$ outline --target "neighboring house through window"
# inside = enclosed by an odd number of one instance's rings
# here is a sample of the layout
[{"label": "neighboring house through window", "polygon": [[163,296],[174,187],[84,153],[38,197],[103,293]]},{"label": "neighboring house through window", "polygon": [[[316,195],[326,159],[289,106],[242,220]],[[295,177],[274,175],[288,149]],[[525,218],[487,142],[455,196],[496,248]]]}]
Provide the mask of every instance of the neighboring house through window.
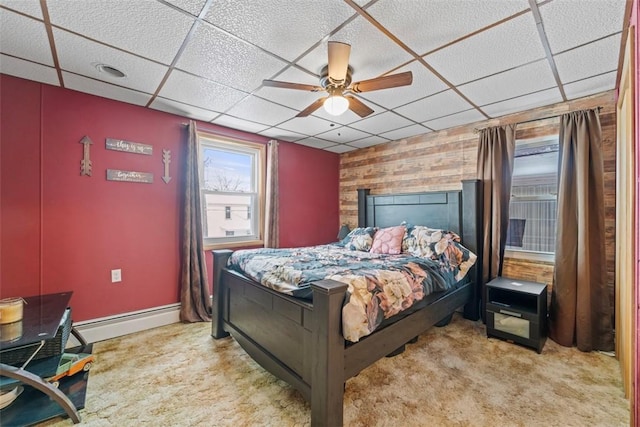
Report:
[{"label": "neighboring house through window", "polygon": [[558,135],[541,138],[522,140],[516,140],[510,207],[510,221],[508,230],[506,250],[507,256],[511,256],[552,260],[555,251],[557,195]]},{"label": "neighboring house through window", "polygon": [[262,243],[262,220],[264,213],[264,202],[265,145],[228,139],[201,132],[199,135],[201,167],[200,172],[203,213],[203,228],[205,245],[210,248],[235,246],[258,245]]}]

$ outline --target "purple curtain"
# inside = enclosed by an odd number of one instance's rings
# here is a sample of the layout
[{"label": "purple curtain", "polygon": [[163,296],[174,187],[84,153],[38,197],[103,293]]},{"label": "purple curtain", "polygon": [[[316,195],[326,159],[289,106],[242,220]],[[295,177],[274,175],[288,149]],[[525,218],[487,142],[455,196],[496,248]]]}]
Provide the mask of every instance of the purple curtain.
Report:
[{"label": "purple curtain", "polygon": [[181,290],[180,294],[181,298],[180,319],[184,322],[211,321],[211,304],[204,251],[202,218],[201,197],[199,178],[199,152],[197,130],[195,122],[191,120],[188,126],[188,132],[183,193],[182,220],[181,271]]},{"label": "purple curtain", "polygon": [[602,350],[613,350],[614,346],[605,257],[604,190],[604,172],[602,150],[601,128],[597,109],[566,113],[561,118],[559,137],[559,152],[557,226],[554,276],[549,319],[550,337],[563,346],[577,346],[581,351]]}]

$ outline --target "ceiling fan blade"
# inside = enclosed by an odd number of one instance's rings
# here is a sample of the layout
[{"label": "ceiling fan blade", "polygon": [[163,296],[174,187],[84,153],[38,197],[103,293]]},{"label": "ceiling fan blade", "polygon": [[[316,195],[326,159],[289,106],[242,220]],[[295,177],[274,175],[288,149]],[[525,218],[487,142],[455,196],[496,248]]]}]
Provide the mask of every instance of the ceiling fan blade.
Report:
[{"label": "ceiling fan blade", "polygon": [[328,76],[335,82],[339,83],[345,81],[347,74],[351,46],[345,43],[333,41],[328,41]]},{"label": "ceiling fan blade", "polygon": [[298,113],[295,117],[306,117],[318,109],[322,106],[324,102],[328,97],[322,97],[313,102],[313,103]]},{"label": "ceiling fan blade", "polygon": [[280,81],[270,80],[263,80],[263,86],[267,86],[281,88],[301,90],[315,92],[321,91],[325,90],[322,87],[313,85],[294,83]]},{"label": "ceiling fan blade", "polygon": [[406,72],[380,77],[362,81],[355,83],[348,89],[356,93],[366,92],[371,91],[396,87],[408,85],[412,84],[412,74],[411,70]]},{"label": "ceiling fan blade", "polygon": [[349,95],[344,97],[349,101],[349,108],[353,111],[358,115],[363,118],[369,115],[375,111],[370,108],[358,99],[353,96]]}]

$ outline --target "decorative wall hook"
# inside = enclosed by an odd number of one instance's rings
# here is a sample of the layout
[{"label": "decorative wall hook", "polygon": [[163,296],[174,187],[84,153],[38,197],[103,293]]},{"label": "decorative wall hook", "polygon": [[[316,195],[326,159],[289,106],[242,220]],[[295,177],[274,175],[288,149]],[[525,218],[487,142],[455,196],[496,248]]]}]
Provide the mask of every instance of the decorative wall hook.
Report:
[{"label": "decorative wall hook", "polygon": [[79,142],[83,145],[83,158],[81,161],[81,176],[85,175],[90,177],[92,174],[92,163],[90,159],[90,147],[93,143],[89,137],[85,135]]},{"label": "decorative wall hook", "polygon": [[165,183],[169,183],[171,179],[169,175],[169,165],[171,161],[171,154],[170,150],[168,150],[162,149],[163,153],[162,160],[164,164],[164,176],[163,174],[162,179]]}]

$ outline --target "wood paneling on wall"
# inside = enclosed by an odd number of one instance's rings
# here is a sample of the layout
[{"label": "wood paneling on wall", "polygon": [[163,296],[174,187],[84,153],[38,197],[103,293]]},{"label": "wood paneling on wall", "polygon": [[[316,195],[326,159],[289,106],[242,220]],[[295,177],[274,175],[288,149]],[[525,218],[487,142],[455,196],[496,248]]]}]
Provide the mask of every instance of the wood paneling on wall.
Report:
[{"label": "wood paneling on wall", "polygon": [[[606,260],[612,305],[614,296],[615,240],[615,166],[616,123],[615,90],[596,95],[485,121],[382,144],[342,154],[340,158],[340,220],[353,228],[357,225],[357,188],[369,188],[373,194],[460,189],[462,179],[474,179],[476,175],[478,135],[475,129],[512,123],[519,123],[516,132],[517,139],[532,138],[557,133],[559,119],[549,117],[583,109],[602,107],[600,113],[603,141],[605,194]],[[552,269],[548,264],[532,262],[524,264],[520,260],[506,259],[505,269],[523,279],[540,276],[537,281],[551,283]]]}]

